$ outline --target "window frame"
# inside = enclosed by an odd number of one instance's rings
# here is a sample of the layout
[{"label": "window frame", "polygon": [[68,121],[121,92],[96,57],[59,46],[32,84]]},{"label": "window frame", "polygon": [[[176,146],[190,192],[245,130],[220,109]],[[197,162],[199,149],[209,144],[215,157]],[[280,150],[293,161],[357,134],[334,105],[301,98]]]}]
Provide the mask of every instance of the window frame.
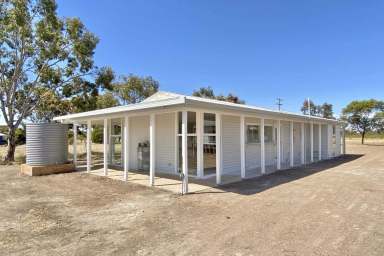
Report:
[{"label": "window frame", "polygon": [[[183,112],[182,111],[178,111],[177,118],[178,119],[177,122],[177,137],[182,136],[181,126],[182,114],[180,115],[178,114]],[[197,136],[197,131],[195,131],[195,133],[188,133],[188,123],[187,125],[187,134],[185,135],[190,136]],[[193,112],[197,113],[194,111],[187,111],[187,117],[189,112]],[[197,124],[197,119],[196,122]],[[197,126],[196,129],[197,130]]]},{"label": "window frame", "polygon": [[[246,129],[245,134],[246,132],[245,140],[246,138],[246,144],[260,144],[261,142],[260,125],[261,124],[255,123],[246,123]],[[249,141],[248,134],[248,127],[250,126],[257,126],[258,128],[258,141],[252,142]]]},{"label": "window frame", "polygon": [[[261,144],[261,135],[260,130],[261,124],[259,123],[250,123],[252,122],[244,124],[246,128],[245,135],[246,135],[244,139],[246,140],[245,143],[246,144],[251,144],[249,145],[256,144]],[[275,143],[274,138],[275,133],[274,129],[274,125],[272,124],[264,124],[264,143],[272,144]],[[255,126],[259,127],[258,140],[258,142],[249,142],[248,137],[248,126]],[[265,138],[265,127],[271,127],[272,131],[272,136],[270,141],[266,141]]]},{"label": "window frame", "polygon": [[[264,127],[264,143],[272,143],[270,144],[274,143],[274,126],[269,124],[265,124]],[[272,134],[271,135],[271,139],[270,141],[266,141],[265,138],[265,127],[271,127]]]}]

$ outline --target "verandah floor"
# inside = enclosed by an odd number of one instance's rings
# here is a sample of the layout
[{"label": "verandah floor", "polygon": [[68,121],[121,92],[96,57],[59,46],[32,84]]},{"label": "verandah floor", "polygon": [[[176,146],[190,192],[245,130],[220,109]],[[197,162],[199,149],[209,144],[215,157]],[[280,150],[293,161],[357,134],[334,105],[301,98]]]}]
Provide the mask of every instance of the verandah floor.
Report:
[{"label": "verandah floor", "polygon": [[[162,189],[169,191],[173,193],[181,193],[181,181],[177,175],[166,174],[164,173],[155,173],[155,183],[154,187]],[[211,188],[216,185],[211,179],[201,180],[194,179],[189,176],[189,193],[197,193]],[[146,186],[150,186],[149,183],[149,173],[144,171],[129,170],[128,173],[128,178],[127,182],[129,182]],[[118,167],[114,168],[108,167],[108,173],[106,177],[111,179],[123,181],[124,183],[124,172]],[[95,165],[90,172],[90,174],[104,177],[104,169],[102,165]],[[78,170],[82,172],[86,172],[85,166],[79,166]]]},{"label": "verandah floor", "polygon": [[[162,172],[155,172],[155,183],[154,187],[160,188],[175,193],[181,193],[181,181],[178,175],[164,173]],[[216,176],[213,175],[209,177],[199,178],[189,177],[188,181],[189,185],[189,193],[198,193],[216,186]],[[131,182],[139,185],[149,186],[149,172],[147,171],[130,170],[128,173],[128,178],[127,182]],[[121,167],[117,166],[109,166],[107,178],[123,181],[124,183],[124,173]],[[234,173],[223,173],[221,179],[221,185],[237,182],[242,180],[239,172]],[[90,174],[104,177],[103,163],[99,162],[93,165]],[[256,168],[251,170],[246,170],[246,174],[245,179],[250,179],[262,176],[261,168]],[[273,165],[270,166],[266,166],[266,175],[276,171],[276,167]],[[80,165],[77,169],[81,172],[86,172],[86,165]],[[282,164],[282,169],[288,169],[290,166]]]}]

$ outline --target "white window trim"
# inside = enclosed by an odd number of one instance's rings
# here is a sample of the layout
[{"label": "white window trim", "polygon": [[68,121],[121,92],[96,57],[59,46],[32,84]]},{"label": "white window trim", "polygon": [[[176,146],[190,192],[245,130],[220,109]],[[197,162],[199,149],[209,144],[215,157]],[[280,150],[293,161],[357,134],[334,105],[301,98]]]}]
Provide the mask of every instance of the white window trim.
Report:
[{"label": "white window trim", "polygon": [[[247,146],[248,145],[256,145],[261,144],[260,131],[260,124],[258,123],[249,123],[247,122],[245,126],[246,128],[246,132],[245,137]],[[258,135],[259,139],[259,142],[249,142],[248,137],[248,127],[250,126],[257,126],[259,127],[259,131]]]},{"label": "white window trim", "polygon": [[265,144],[273,144],[274,142],[274,125],[272,124],[265,124],[264,127],[264,137],[265,135],[265,127],[271,127],[272,129],[272,140],[270,141],[265,141]]},{"label": "white window trim", "polygon": [[[216,136],[216,133],[205,133],[205,123],[206,119],[205,121],[204,116],[206,114],[211,114],[215,116],[215,118],[216,118],[216,114],[215,113],[207,112],[202,112],[202,132],[203,136]],[[216,126],[216,119],[214,121],[212,121]],[[216,127],[215,128],[216,130]]]},{"label": "white window trim", "polygon": [[[216,135],[216,133],[205,133],[205,122],[204,115],[207,114],[211,114],[215,116],[215,120],[211,122],[213,122],[215,126],[215,130],[217,133],[216,120],[216,114],[211,112],[203,112],[201,113],[202,117],[202,144],[205,145],[215,145],[215,147],[217,146]],[[205,173],[204,163],[204,159],[203,161],[203,166],[202,168],[203,174],[202,178],[204,179],[217,176],[216,175],[216,173],[208,174]],[[204,139],[206,136],[209,137],[215,137],[215,143],[204,143]],[[217,154],[217,150],[216,153],[214,154]],[[217,155],[216,156],[217,158]]]},{"label": "white window trim", "polygon": [[[244,144],[251,145],[257,145],[261,144],[260,132],[259,135],[259,142],[248,142],[248,138],[247,134],[248,126],[252,125],[253,126],[258,126],[260,130],[260,123],[247,122],[245,125],[246,129],[246,134],[245,139],[244,137],[246,143]],[[264,130],[265,132],[265,127],[271,127],[272,129],[272,140],[270,141],[266,141],[263,143],[268,144],[273,144],[275,143],[274,138],[274,125],[272,124],[265,124],[264,126]]]},{"label": "white window trim", "polygon": [[[188,132],[187,136],[197,136],[197,134],[196,133],[190,134]],[[177,136],[182,136],[182,134],[177,134]]]}]

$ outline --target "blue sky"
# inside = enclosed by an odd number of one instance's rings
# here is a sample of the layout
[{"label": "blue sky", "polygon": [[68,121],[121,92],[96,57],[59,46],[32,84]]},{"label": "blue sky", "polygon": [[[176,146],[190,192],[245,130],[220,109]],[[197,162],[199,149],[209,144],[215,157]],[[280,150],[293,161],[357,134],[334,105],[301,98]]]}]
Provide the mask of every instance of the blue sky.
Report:
[{"label": "blue sky", "polygon": [[60,16],[80,17],[87,27],[100,38],[95,57],[97,66],[110,66],[119,74],[151,75],[160,82],[161,90],[190,94],[193,90],[202,86],[212,86],[217,93],[235,93],[249,104],[276,109],[275,100],[278,96],[284,99],[283,110],[298,112],[304,99],[309,97],[317,103],[328,102],[334,104],[336,114],[351,100],[369,98],[384,98],[383,86],[384,82],[384,1],[323,0],[281,1],[268,0],[262,1],[245,1],[155,0],[115,0],[111,1],[103,0],[94,1],[58,0]]}]

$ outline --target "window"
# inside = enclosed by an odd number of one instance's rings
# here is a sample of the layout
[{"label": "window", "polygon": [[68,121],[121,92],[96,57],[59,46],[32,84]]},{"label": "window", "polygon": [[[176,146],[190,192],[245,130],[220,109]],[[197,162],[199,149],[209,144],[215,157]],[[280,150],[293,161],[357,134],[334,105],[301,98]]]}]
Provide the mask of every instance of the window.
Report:
[{"label": "window", "polygon": [[196,132],[196,112],[187,112],[187,133],[190,134],[195,134]]},{"label": "window", "polygon": [[260,136],[259,125],[247,125],[247,143],[259,143],[260,141]]},{"label": "window", "polygon": [[[203,126],[202,142],[203,144],[203,176],[214,174],[216,173],[216,115],[211,113],[203,113],[203,123],[199,124]],[[193,176],[197,174],[197,137],[196,133],[197,129],[196,124],[196,118],[197,120],[196,112],[187,112],[187,150],[188,164],[189,174]],[[183,159],[182,154],[182,112],[178,112],[177,119],[178,128],[177,126],[178,158],[178,166],[180,172],[182,169],[182,163]]]},{"label": "window", "polygon": [[205,135],[204,138],[204,144],[215,145],[216,143],[216,136],[211,136]]},{"label": "window", "polygon": [[264,131],[264,141],[268,143],[274,142],[273,141],[273,127],[271,126],[265,126]]},{"label": "window", "polygon": [[204,113],[204,124],[203,147],[203,156],[204,172],[204,176],[214,174],[216,173],[216,119],[216,115],[211,113]]},{"label": "window", "polygon": [[[191,112],[187,111],[187,147],[188,167],[188,171],[189,175],[195,176],[197,173],[197,148],[196,125],[196,112]],[[177,136],[178,148],[178,163],[179,171],[182,171],[183,158],[182,155],[182,112],[178,112],[178,132]]]},{"label": "window", "polygon": [[[258,125],[247,125],[247,143],[260,143],[260,126]],[[272,143],[273,141],[273,127],[271,126],[264,126],[264,142],[268,143]]]},{"label": "window", "polygon": [[215,114],[208,113],[204,113],[204,133],[207,134],[214,134],[216,133]]},{"label": "window", "polygon": [[178,112],[178,134],[182,134],[182,112]]},{"label": "window", "polygon": [[[187,112],[187,133],[190,134],[196,134],[196,112]],[[182,133],[182,112],[178,112],[178,134],[181,135]]]}]

